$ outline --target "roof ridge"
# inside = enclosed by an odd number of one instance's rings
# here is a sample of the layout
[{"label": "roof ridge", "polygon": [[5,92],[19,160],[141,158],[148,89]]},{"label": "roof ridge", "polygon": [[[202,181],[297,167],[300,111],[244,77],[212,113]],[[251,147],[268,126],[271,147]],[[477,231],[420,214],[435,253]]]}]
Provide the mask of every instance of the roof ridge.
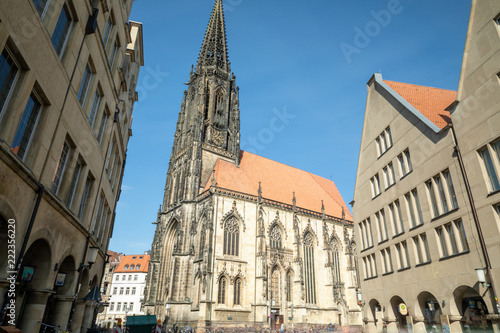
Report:
[{"label": "roof ridge", "polygon": [[[340,207],[344,207],[348,208],[345,202],[341,203],[334,197],[330,195],[330,194],[327,190],[316,178],[317,177],[322,177],[309,173],[309,174],[320,187],[325,191],[327,195],[333,199]],[[333,184],[334,188],[339,195],[340,195],[340,193],[335,183],[333,180],[329,180],[325,178],[322,178],[329,181]],[[351,216],[353,216],[352,215],[348,209],[347,210]]]}]

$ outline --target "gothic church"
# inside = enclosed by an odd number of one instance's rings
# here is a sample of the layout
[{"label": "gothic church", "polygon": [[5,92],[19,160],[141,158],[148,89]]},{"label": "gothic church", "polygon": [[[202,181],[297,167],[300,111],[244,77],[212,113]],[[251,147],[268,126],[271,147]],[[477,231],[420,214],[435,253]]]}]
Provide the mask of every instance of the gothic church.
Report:
[{"label": "gothic church", "polygon": [[282,326],[295,327],[333,323],[343,325],[361,325],[361,313],[356,297],[359,284],[351,215],[334,183],[322,177],[240,150],[240,125],[239,92],[228,58],[222,0],[216,0],[210,19],[196,67],[191,73],[181,106],[167,176],[163,204],[158,214],[157,226],[152,246],[150,266],[144,303],[146,312],[164,320],[168,318],[167,325],[190,326],[194,329],[241,326],[271,328]]}]

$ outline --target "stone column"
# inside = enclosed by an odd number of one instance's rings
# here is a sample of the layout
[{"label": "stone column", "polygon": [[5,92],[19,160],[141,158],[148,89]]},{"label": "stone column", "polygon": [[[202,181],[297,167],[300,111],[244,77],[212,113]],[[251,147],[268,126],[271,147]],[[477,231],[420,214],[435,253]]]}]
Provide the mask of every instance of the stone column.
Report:
[{"label": "stone column", "polygon": [[413,325],[414,333],[427,333],[426,327],[425,324],[425,318],[422,316],[415,316],[417,317],[413,317]]},{"label": "stone column", "polygon": [[496,314],[489,314],[491,315],[486,315],[486,318],[492,322],[492,326],[493,330],[494,333],[500,333],[500,316]]},{"label": "stone column", "polygon": [[47,303],[48,297],[54,292],[50,290],[31,290],[27,292],[27,297],[25,305],[22,314],[21,313],[22,318],[16,318],[16,322],[19,324],[19,328],[24,332],[38,332],[40,328],[40,323],[43,319],[43,317]]},{"label": "stone column", "polygon": [[71,325],[72,333],[79,333],[82,325],[82,322],[84,314],[86,302],[82,300],[78,300],[75,309],[75,311],[73,316]]},{"label": "stone column", "polygon": [[365,324],[365,332],[368,333],[377,333],[377,327],[375,323],[375,320],[370,320],[366,318],[363,320]]},{"label": "stone column", "polygon": [[463,332],[462,327],[460,321],[462,317],[459,315],[449,315],[448,318],[449,318],[450,326],[450,332],[453,333],[461,333]]},{"label": "stone column", "polygon": [[95,304],[92,304],[92,302],[88,303],[90,304],[86,304],[84,313],[81,324],[81,331],[79,332],[87,332],[87,329],[91,328],[92,322],[93,311],[95,310]]},{"label": "stone column", "polygon": [[387,328],[387,333],[399,333],[399,326],[395,318],[385,318],[385,320]]},{"label": "stone column", "polygon": [[54,296],[54,302],[55,302],[53,315],[54,319],[53,321],[54,325],[60,325],[61,329],[67,329],[66,327],[68,322],[69,316],[71,310],[72,302],[74,298],[71,296],[64,296],[60,295],[58,296]]}]

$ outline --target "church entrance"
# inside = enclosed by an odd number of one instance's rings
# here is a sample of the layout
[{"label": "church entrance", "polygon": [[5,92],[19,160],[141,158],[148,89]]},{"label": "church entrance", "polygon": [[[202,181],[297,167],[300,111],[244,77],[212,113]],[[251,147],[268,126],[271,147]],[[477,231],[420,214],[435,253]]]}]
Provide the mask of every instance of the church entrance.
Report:
[{"label": "church entrance", "polygon": [[273,313],[273,315],[271,323],[271,327],[273,331],[278,332],[280,331],[281,326],[284,322],[284,316],[279,314],[279,310],[277,309],[276,308],[276,313]]}]

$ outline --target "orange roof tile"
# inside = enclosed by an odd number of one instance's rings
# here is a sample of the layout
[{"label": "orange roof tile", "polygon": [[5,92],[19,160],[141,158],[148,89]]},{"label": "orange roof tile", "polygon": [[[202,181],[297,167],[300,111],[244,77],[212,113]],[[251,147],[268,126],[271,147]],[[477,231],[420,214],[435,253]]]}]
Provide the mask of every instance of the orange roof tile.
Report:
[{"label": "orange roof tile", "polygon": [[[144,273],[148,272],[149,261],[150,257],[149,255],[139,255],[123,255],[119,264],[114,272],[117,273],[124,273],[128,272],[132,273],[134,272],[138,273],[139,272]],[[135,268],[140,264],[140,270]],[[132,265],[135,267],[132,269]]]},{"label": "orange roof tile", "polygon": [[383,81],[388,85],[397,93],[428,119],[441,129],[451,122],[450,113],[445,110],[447,107],[455,101],[457,93],[456,91],[442,89],[416,85],[384,80]]},{"label": "orange roof tile", "polygon": [[[325,209],[325,214],[341,218],[343,206],[346,219],[352,222],[352,217],[334,182],[324,178],[296,168],[256,155],[241,150],[241,157],[239,167],[229,162],[219,159],[215,166],[215,172],[216,186],[222,188],[247,194],[257,196],[260,182],[262,190],[262,197],[268,199],[290,205],[293,205],[293,192],[295,192],[297,207],[321,213],[323,200]],[[205,190],[210,189],[211,179],[206,183]]]}]

